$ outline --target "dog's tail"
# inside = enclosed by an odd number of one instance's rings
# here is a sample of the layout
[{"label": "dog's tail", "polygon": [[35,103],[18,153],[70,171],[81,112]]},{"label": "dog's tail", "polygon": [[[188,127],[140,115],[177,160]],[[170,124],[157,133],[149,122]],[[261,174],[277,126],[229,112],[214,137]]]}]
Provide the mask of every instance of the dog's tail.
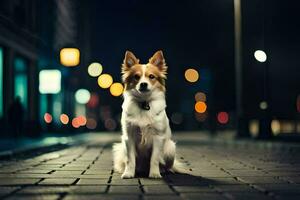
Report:
[{"label": "dog's tail", "polygon": [[112,150],[113,154],[113,162],[114,170],[119,173],[123,173],[125,169],[126,155],[125,149],[123,145],[125,144],[121,143],[114,143],[113,146]]},{"label": "dog's tail", "polygon": [[174,141],[170,140],[169,140],[165,143],[163,151],[164,153],[164,161],[165,167],[169,170],[174,173],[178,173],[187,174],[188,172],[187,168],[183,163],[176,159],[175,154],[176,156],[176,145]]},{"label": "dog's tail", "polygon": [[187,174],[189,173],[189,170],[188,170],[186,165],[180,161],[176,159],[175,158],[173,165],[170,170],[170,171],[174,173]]}]

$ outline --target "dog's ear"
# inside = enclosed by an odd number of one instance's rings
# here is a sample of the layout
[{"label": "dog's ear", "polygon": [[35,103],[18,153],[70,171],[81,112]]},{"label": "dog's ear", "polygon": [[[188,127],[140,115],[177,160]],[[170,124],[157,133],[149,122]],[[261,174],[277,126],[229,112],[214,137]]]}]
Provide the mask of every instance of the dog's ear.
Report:
[{"label": "dog's ear", "polygon": [[122,66],[122,72],[124,72],[128,70],[134,65],[139,63],[139,59],[137,59],[133,53],[129,51],[126,51],[124,60]]},{"label": "dog's ear", "polygon": [[161,72],[162,71],[165,75],[167,71],[167,68],[163,54],[164,53],[160,50],[161,51],[157,51],[149,60],[149,64],[150,63],[153,65],[157,66]]}]

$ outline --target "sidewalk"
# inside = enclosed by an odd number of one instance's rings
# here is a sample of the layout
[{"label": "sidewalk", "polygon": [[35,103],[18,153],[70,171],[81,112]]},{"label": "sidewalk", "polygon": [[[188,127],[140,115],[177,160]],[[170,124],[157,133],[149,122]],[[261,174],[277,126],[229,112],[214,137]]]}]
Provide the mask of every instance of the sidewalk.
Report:
[{"label": "sidewalk", "polygon": [[256,143],[252,141],[228,142],[221,140],[211,140],[206,137],[199,137],[199,134],[187,133],[181,133],[177,138],[179,158],[191,169],[191,175],[165,174],[163,179],[156,180],[145,178],[121,179],[119,174],[112,171],[112,164],[111,143],[119,138],[114,134],[93,135],[83,144],[25,159],[14,158],[0,161],[0,197],[6,199],[120,199],[124,200],[145,199],[200,199],[300,199],[300,156],[299,152],[300,144],[260,142]]}]

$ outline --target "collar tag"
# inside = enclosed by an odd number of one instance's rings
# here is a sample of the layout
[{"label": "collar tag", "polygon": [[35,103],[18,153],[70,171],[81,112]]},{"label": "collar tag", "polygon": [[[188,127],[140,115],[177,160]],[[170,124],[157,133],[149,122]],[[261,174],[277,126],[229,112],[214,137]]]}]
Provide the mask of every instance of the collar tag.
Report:
[{"label": "collar tag", "polygon": [[141,102],[140,105],[140,107],[144,110],[150,110],[150,107],[149,102],[143,101],[145,102]]}]

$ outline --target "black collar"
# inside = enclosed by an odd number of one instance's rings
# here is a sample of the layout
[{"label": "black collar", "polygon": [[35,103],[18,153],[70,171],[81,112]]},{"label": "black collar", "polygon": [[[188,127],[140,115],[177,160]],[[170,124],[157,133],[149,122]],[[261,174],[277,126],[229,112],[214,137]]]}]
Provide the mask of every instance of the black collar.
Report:
[{"label": "black collar", "polygon": [[141,109],[146,110],[150,110],[150,107],[149,102],[145,101],[144,102],[140,102],[139,105]]}]

